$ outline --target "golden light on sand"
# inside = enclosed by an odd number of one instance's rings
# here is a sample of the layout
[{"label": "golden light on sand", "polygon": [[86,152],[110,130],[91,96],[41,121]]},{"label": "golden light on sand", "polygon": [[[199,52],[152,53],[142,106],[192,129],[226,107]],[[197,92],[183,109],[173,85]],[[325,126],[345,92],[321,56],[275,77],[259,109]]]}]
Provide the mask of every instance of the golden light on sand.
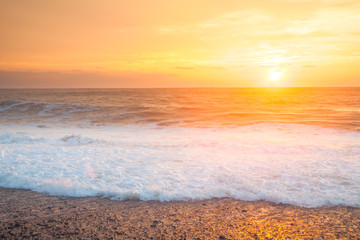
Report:
[{"label": "golden light on sand", "polygon": [[282,76],[282,72],[278,71],[271,71],[269,75],[269,80],[274,81],[278,81]]}]

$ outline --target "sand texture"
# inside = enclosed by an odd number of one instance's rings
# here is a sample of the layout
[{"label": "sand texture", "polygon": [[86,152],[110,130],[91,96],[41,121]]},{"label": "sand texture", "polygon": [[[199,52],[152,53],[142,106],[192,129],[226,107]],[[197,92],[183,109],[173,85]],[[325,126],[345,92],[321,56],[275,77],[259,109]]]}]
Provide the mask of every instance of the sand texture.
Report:
[{"label": "sand texture", "polygon": [[337,207],[304,208],[283,204],[276,204],[263,201],[248,202],[224,198],[198,201],[179,201],[167,202],[130,200],[126,201],[116,201],[100,198],[77,198],[55,197],[24,190],[0,188],[0,239],[287,239],[360,239],[360,208],[336,206]]}]

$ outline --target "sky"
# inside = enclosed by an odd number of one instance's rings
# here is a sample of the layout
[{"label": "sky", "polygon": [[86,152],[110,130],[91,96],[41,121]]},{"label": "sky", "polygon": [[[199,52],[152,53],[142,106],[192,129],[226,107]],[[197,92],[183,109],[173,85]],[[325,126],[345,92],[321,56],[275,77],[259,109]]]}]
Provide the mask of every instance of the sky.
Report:
[{"label": "sky", "polygon": [[36,88],[159,87],[319,87],[360,86],[360,0],[255,0],[251,1],[233,0],[100,0],[0,0],[0,88]]}]

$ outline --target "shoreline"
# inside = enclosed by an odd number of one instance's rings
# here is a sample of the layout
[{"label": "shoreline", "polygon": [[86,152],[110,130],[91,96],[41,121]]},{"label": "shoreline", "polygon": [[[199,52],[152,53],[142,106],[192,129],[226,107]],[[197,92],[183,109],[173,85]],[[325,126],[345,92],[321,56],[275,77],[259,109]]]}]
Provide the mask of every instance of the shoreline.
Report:
[{"label": "shoreline", "polygon": [[153,201],[128,200],[124,201],[93,197],[78,198],[74,197],[58,197],[21,189],[0,188],[0,238],[7,239],[29,238],[34,239],[50,238],[85,239],[239,239],[294,238],[311,239],[315,238],[326,239],[344,238],[351,239],[360,238],[360,208],[343,206],[327,206],[315,208],[307,208],[286,204],[278,204],[265,201],[243,201],[227,198],[203,200],[161,202]]}]

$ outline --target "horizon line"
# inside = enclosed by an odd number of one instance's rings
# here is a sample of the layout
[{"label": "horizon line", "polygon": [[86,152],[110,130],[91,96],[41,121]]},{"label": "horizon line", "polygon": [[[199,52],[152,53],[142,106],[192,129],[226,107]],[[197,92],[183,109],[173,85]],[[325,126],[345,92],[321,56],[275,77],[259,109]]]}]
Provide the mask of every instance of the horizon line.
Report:
[{"label": "horizon line", "polygon": [[0,90],[35,90],[33,89],[43,90],[52,89],[50,90],[57,89],[227,89],[248,88],[360,88],[360,86],[260,86],[254,87],[255,86],[251,87],[31,87],[23,88],[19,87],[11,88],[1,88],[0,86]]}]

